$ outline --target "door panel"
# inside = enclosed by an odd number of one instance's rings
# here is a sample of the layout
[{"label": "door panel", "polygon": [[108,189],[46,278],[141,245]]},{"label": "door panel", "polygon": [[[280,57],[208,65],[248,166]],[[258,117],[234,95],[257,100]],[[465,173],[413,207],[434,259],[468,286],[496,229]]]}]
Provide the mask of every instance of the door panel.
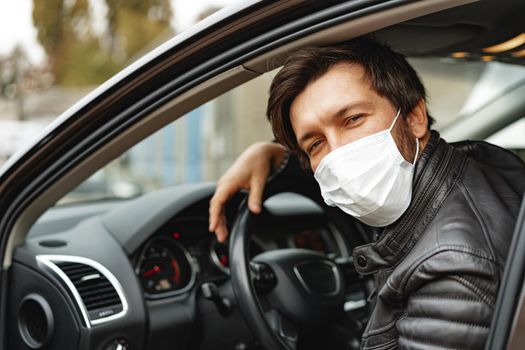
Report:
[{"label": "door panel", "polygon": [[523,345],[525,341],[525,287],[524,283],[525,263],[525,202],[523,200],[513,239],[510,247],[504,275],[502,280],[492,324],[491,331],[486,345],[486,349],[523,349]]}]

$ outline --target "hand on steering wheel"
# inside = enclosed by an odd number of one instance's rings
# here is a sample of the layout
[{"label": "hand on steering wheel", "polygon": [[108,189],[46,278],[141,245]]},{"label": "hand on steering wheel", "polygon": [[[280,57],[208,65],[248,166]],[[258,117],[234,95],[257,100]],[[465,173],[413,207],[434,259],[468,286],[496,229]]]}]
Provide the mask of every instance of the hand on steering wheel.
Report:
[{"label": "hand on steering wheel", "polygon": [[283,160],[285,153],[284,147],[278,144],[270,142],[259,142],[252,145],[243,152],[221,178],[217,184],[217,188],[210,202],[209,215],[209,231],[215,233],[219,242],[224,242],[229,234],[227,227],[226,219],[224,212],[226,204],[238,190],[244,189],[249,191],[248,202],[250,210],[254,213],[259,213],[261,209],[261,200],[268,176],[272,170],[276,168]]}]

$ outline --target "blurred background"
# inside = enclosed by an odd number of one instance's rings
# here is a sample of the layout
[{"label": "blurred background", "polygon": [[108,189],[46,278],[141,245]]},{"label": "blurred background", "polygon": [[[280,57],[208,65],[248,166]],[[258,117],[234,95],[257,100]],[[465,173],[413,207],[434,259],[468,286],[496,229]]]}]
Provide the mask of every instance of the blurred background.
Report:
[{"label": "blurred background", "polygon": [[[227,0],[0,0],[0,167],[12,155],[36,138],[48,124],[94,88],[149,51],[197,22],[238,1]],[[197,181],[216,180],[248,145],[258,140],[272,140],[271,132],[264,116],[268,87],[275,72],[271,72],[255,79],[207,103],[152,135],[98,172],[63,199],[61,203],[114,198],[128,198],[156,188]],[[479,106],[493,98],[509,86],[525,78],[525,69],[494,62],[472,62],[460,65],[438,58],[410,59],[428,89],[430,111],[437,120],[438,130],[462,116],[474,112]],[[492,136],[488,140],[514,150],[524,156],[525,144],[525,118]]]},{"label": "blurred background", "polygon": [[[12,155],[35,139],[51,121],[100,84],[152,49],[225,6],[236,1],[229,0],[18,0],[14,1],[0,1],[0,167]],[[206,106],[194,112],[181,123],[171,125],[95,175],[78,189],[79,196],[97,198],[103,195],[114,195],[129,196],[148,188],[174,184],[181,181],[200,181],[205,177],[200,159],[202,151],[199,141],[203,116],[211,107]],[[211,168],[207,173],[223,171],[224,166],[214,172]],[[217,144],[225,141],[216,141],[212,147],[217,150]],[[218,104],[229,104],[227,98]],[[175,166],[175,158],[181,162]],[[212,173],[207,178],[215,178]]]},{"label": "blurred background", "polygon": [[14,1],[0,1],[0,164],[42,130],[42,128],[95,87],[156,46],[232,1],[228,0],[189,1],[181,0],[18,0]]}]

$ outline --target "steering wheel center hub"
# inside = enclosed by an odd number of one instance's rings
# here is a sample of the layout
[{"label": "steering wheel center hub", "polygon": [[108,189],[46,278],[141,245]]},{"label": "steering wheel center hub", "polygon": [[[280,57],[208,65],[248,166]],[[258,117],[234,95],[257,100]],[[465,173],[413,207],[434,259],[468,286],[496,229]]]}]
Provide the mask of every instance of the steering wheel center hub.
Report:
[{"label": "steering wheel center hub", "polygon": [[267,265],[273,272],[277,281],[276,285],[266,296],[272,306],[299,323],[310,324],[327,323],[343,310],[344,294],[344,287],[343,277],[336,264],[321,254],[313,251],[302,249],[282,249],[262,253],[255,257],[252,261]]}]

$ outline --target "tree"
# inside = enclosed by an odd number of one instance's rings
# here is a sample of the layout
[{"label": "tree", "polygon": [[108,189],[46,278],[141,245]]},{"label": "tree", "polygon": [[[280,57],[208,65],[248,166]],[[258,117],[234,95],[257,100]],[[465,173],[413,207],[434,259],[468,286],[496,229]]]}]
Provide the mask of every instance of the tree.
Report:
[{"label": "tree", "polygon": [[50,70],[54,75],[56,83],[62,85],[88,85],[97,84],[107,79],[121,69],[128,61],[153,40],[163,33],[171,33],[170,24],[172,13],[169,0],[103,0],[107,9],[105,19],[106,29],[98,33],[93,27],[93,23],[99,18],[94,18],[93,9],[89,0],[34,0],[33,15],[33,21],[38,33],[38,39],[47,54]]},{"label": "tree", "polygon": [[25,120],[24,107],[24,100],[27,95],[46,88],[51,83],[45,69],[38,68],[31,65],[26,53],[21,47],[16,46],[9,55],[0,58],[0,99],[15,101],[16,111],[16,115],[19,120]]}]

